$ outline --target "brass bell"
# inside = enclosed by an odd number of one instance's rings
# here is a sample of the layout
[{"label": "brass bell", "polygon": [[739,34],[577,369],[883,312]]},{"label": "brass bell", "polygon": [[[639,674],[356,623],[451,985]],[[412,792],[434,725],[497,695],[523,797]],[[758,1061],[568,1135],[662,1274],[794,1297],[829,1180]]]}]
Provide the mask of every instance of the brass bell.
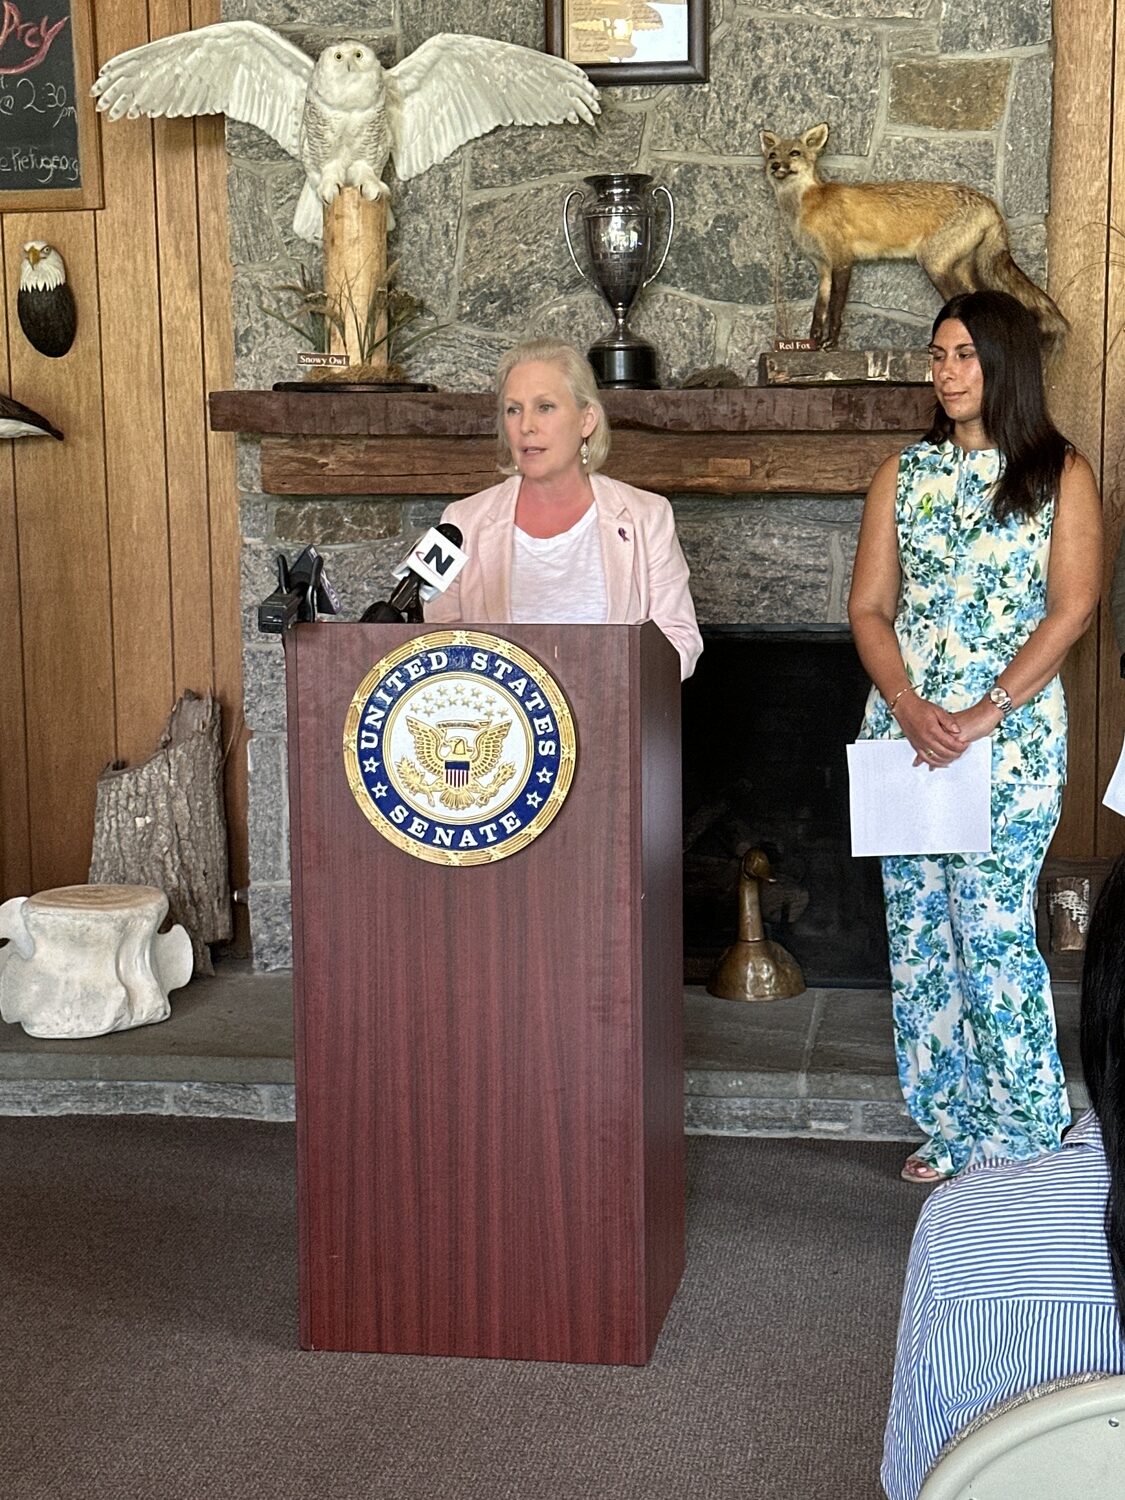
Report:
[{"label": "brass bell", "polygon": [[725,999],[751,1001],[792,997],[805,991],[804,979],[795,960],[783,947],[765,937],[761,912],[760,881],[773,882],[769,861],[763,850],[755,848],[745,854],[741,863],[739,889],[739,938],[724,953],[713,970],[707,985],[708,993]]}]

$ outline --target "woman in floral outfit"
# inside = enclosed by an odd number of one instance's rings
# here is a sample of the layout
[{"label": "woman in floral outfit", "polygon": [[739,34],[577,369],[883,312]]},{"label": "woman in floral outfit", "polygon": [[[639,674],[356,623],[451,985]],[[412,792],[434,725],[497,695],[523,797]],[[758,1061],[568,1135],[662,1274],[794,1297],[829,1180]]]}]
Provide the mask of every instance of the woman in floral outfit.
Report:
[{"label": "woman in floral outfit", "polygon": [[1101,506],[1090,466],[1054,428],[1045,410],[1037,326],[1031,313],[1005,293],[986,291],[956,296],[937,314],[931,342],[932,376],[939,407],[926,438],[879,467],[866,500],[849,605],[856,646],[873,682],[861,738],[908,738],[917,758],[939,774],[976,739],[992,737],[992,852],[886,858],[883,867],[899,1075],[909,1110],[927,1138],[902,1169],[907,1180],[933,1183],[983,1159],[1028,1157],[1057,1146],[1069,1118],[1047,971],[1036,945],[1032,902],[1043,858],[1057,824],[1066,765],[1066,710],[1058,670],[1096,608],[1101,568]]}]

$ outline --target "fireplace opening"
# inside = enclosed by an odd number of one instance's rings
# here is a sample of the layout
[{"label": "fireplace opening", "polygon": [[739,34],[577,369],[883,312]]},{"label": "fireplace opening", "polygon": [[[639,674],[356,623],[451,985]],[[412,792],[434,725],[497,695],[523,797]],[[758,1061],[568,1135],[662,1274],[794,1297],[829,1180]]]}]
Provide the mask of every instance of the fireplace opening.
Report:
[{"label": "fireplace opening", "polygon": [[879,861],[851,857],[846,746],[857,736],[869,683],[846,626],[834,625],[718,626],[703,629],[705,652],[683,691],[684,903],[685,980],[703,984],[725,947],[737,937],[739,867],[745,851],[760,846],[769,856],[775,883],[761,889],[766,935],[783,945],[800,964],[808,987],[884,987],[889,977]]}]

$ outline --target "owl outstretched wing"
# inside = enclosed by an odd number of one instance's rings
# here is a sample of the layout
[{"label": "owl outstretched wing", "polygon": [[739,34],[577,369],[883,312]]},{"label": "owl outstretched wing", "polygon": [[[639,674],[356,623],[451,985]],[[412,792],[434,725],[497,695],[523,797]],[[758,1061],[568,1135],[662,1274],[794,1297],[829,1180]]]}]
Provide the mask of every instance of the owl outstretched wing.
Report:
[{"label": "owl outstretched wing", "polygon": [[252,21],[231,21],[165,37],[110,58],[101,69],[91,91],[98,99],[97,108],[114,121],[124,116],[173,117],[220,113],[265,131],[291,156],[298,156],[298,134],[314,62],[276,31]]},{"label": "owl outstretched wing", "polygon": [[444,736],[442,731],[407,715],[406,723],[414,743],[415,754],[420,765],[430,774],[440,778],[444,776],[444,763],[439,752]]},{"label": "owl outstretched wing", "polygon": [[476,36],[444,33],[433,36],[387,73],[388,114],[395,170],[400,179],[414,178],[445,158],[464,143],[504,124],[542,125],[583,120],[590,125],[600,110],[597,91],[582,70],[566,60],[509,43]]},{"label": "owl outstretched wing", "polygon": [[472,774],[475,779],[480,780],[494,769],[500,758],[502,748],[510,727],[510,723],[502,722],[485,729],[478,734],[471,761]]}]

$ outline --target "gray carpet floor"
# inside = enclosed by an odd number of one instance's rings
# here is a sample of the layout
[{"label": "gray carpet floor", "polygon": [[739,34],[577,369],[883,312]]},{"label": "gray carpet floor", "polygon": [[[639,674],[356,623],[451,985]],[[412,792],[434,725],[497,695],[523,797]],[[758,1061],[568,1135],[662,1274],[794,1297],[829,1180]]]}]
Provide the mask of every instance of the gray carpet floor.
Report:
[{"label": "gray carpet floor", "polygon": [[687,1272],[649,1367],[628,1369],[301,1352],[297,1347],[292,1125],[144,1117],[0,1118],[0,1492],[14,1500],[621,1500],[874,1500],[904,1259],[922,1195],[897,1179],[903,1146],[866,1143],[696,1137],[689,1140],[689,1240]]}]

